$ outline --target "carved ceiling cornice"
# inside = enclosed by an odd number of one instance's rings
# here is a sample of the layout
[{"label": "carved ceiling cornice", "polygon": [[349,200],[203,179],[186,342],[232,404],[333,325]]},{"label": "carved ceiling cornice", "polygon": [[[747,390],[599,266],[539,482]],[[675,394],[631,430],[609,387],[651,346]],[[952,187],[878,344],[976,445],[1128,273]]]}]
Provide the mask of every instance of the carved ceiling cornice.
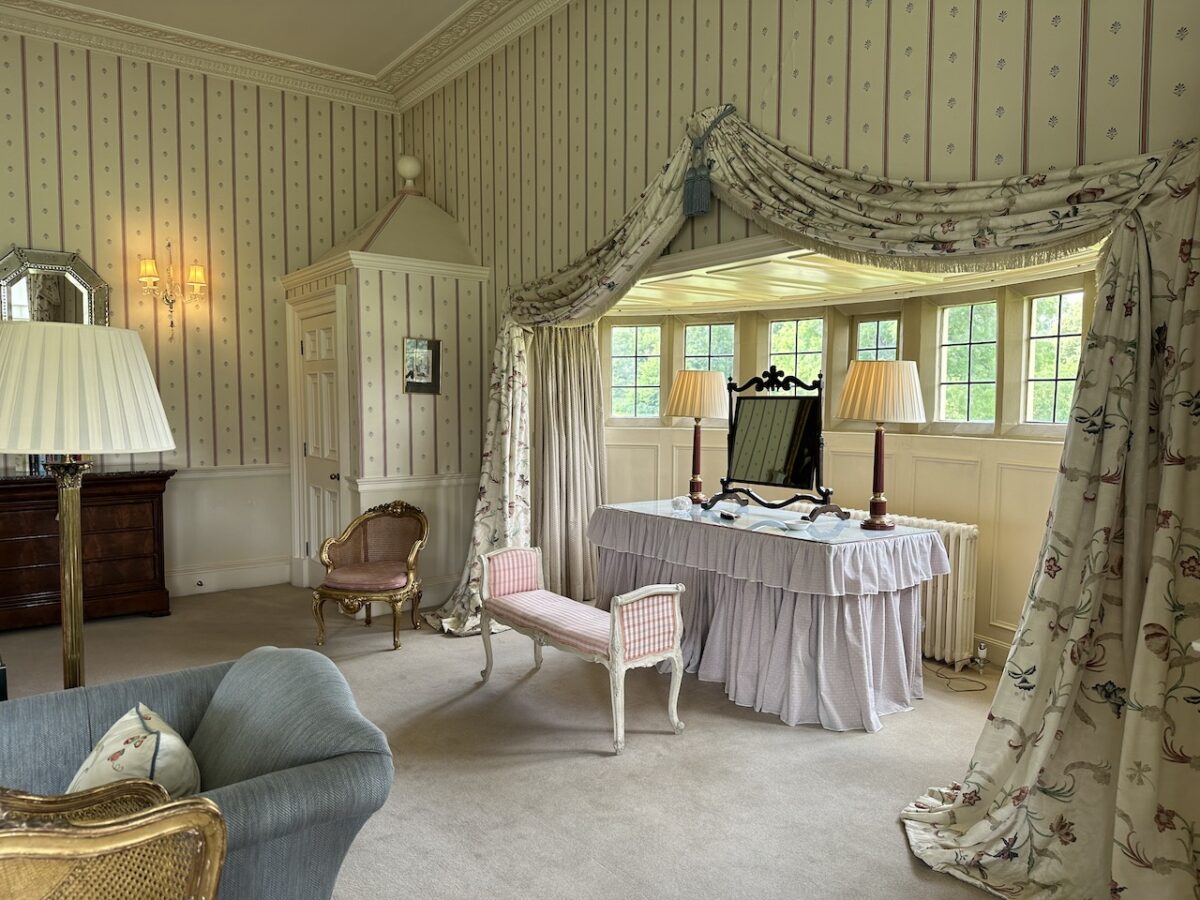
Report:
[{"label": "carved ceiling cornice", "polygon": [[164,27],[52,0],[0,0],[0,29],[30,36],[286,90],[392,112],[404,110],[450,81],[567,4],[570,0],[479,0],[464,7],[376,76],[342,69]]}]

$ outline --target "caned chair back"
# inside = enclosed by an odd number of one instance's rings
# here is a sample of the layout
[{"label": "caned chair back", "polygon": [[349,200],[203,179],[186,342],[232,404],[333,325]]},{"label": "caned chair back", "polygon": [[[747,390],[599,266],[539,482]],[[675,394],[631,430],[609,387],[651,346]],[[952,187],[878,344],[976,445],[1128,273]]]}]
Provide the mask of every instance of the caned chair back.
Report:
[{"label": "caned chair back", "polygon": [[543,589],[544,585],[542,570],[541,552],[539,548],[508,548],[485,554],[482,558],[483,575],[481,585],[481,595],[484,601],[490,598]]},{"label": "caned chair back", "polygon": [[192,798],[149,808],[120,818],[89,821],[52,816],[44,820],[0,818],[0,896],[76,900],[99,900],[114,897],[146,897],[197,900],[212,900],[216,895],[227,846],[226,828],[216,805],[205,798]]},{"label": "caned chair back", "polygon": [[328,569],[351,564],[375,562],[405,562],[415,571],[417,556],[428,539],[428,520],[421,510],[402,501],[395,501],[369,509],[350,523],[340,536],[327,540],[322,548],[322,561]]}]

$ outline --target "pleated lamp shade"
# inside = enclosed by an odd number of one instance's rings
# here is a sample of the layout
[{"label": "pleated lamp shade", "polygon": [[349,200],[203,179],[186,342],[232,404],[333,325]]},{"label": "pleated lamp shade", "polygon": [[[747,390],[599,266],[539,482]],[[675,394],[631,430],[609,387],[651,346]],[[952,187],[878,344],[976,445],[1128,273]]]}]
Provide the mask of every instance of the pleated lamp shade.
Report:
[{"label": "pleated lamp shade", "polygon": [[0,453],[29,454],[119,454],[172,450],[175,444],[140,337],[134,331],[100,326],[34,322],[0,322]]},{"label": "pleated lamp shade", "polygon": [[692,418],[718,418],[727,416],[729,403],[725,377],[721,372],[713,371],[682,370],[675,372],[664,415]]},{"label": "pleated lamp shade", "polygon": [[903,360],[855,360],[851,362],[837,412],[838,418],[883,423],[922,423],[926,420],[916,362]]}]

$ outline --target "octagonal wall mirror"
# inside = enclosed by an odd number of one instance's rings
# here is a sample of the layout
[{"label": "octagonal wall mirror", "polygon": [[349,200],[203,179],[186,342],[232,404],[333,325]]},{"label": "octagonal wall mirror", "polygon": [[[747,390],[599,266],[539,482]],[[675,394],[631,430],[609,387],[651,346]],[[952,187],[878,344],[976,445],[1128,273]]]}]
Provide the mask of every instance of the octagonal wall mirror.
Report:
[{"label": "octagonal wall mirror", "polygon": [[74,252],[22,248],[14,246],[0,261],[0,320],[21,321],[41,321],[104,325],[109,325],[109,286],[87,262]]}]

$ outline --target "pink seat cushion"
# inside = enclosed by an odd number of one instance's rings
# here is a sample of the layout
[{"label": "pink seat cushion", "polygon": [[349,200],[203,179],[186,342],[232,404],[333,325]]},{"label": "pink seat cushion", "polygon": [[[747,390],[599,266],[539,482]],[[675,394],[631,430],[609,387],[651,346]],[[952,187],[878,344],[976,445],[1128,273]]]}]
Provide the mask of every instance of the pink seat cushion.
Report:
[{"label": "pink seat cushion", "polygon": [[609,656],[611,620],[608,613],[545,590],[535,590],[488,598],[483,605],[494,617],[503,623],[523,628],[533,628],[543,632],[553,641],[573,650],[606,658]]},{"label": "pink seat cushion", "polygon": [[406,586],[408,582],[406,564],[392,561],[347,564],[337,567],[326,575],[323,586],[342,591],[358,591],[366,593],[378,593],[398,590]]}]

